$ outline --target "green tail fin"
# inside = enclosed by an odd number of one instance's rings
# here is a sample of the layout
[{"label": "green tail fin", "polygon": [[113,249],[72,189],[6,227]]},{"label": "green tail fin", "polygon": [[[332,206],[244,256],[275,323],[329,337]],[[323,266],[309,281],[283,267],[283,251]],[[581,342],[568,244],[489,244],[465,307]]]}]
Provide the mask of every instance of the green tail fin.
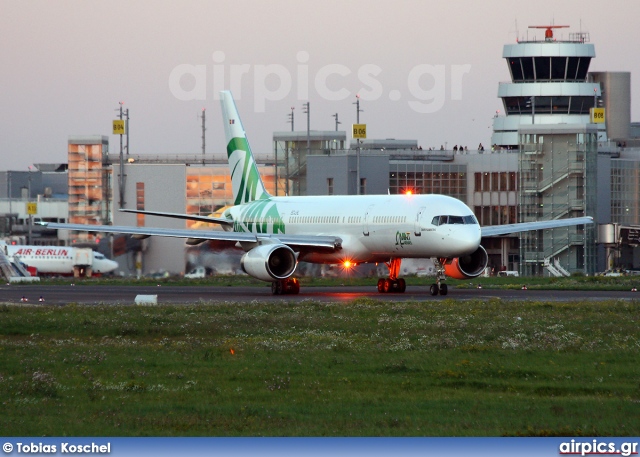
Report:
[{"label": "green tail fin", "polygon": [[238,205],[256,200],[266,199],[270,196],[267,192],[261,179],[250,147],[231,92],[227,91],[221,91],[221,100],[229,166],[230,168],[234,200],[234,204]]}]

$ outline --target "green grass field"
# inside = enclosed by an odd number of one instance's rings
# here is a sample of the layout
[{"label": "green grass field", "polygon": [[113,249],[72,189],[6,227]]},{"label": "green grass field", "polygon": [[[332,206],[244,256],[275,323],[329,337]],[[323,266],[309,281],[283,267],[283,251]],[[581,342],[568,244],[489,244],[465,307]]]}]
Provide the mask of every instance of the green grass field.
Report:
[{"label": "green grass field", "polygon": [[30,306],[0,305],[0,427],[4,436],[558,436],[640,436],[640,333],[638,329],[640,302],[621,301],[561,303],[487,301],[382,303],[374,300],[360,300],[347,304],[294,303],[204,304],[189,306]]}]

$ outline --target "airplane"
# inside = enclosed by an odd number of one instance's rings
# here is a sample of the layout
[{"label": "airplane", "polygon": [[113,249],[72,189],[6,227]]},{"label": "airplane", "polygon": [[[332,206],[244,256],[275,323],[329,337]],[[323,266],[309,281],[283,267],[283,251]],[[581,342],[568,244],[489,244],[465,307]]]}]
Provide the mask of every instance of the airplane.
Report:
[{"label": "airplane", "polygon": [[114,271],[118,266],[117,262],[106,258],[103,254],[94,251],[89,248],[80,248],[64,246],[40,246],[12,245],[0,240],[0,249],[8,258],[18,257],[19,261],[31,269],[35,269],[39,275],[74,275],[76,272],[82,276],[87,275],[100,275]]},{"label": "airplane", "polygon": [[120,209],[125,212],[217,223],[223,230],[201,230],[51,223],[40,223],[50,228],[97,232],[131,234],[139,238],[158,236],[186,238],[187,244],[194,245],[210,240],[235,241],[245,252],[241,259],[241,267],[249,276],[271,283],[272,294],[298,294],[301,285],[293,275],[299,261],[326,264],[342,264],[345,268],[362,263],[384,263],[389,269],[388,277],[378,279],[378,292],[405,292],[406,281],[399,276],[402,258],[432,258],[436,266],[436,279],[429,289],[432,295],[447,295],[446,277],[459,279],[474,278],[483,273],[488,263],[487,253],[480,243],[481,238],[518,232],[588,224],[593,222],[592,217],[585,217],[481,227],[471,209],[464,202],[452,197],[434,194],[333,196],[272,196],[267,192],[261,179],[233,98],[229,91],[221,91],[221,100],[229,166],[231,174],[234,204],[223,211],[221,217],[203,216],[143,210]]}]

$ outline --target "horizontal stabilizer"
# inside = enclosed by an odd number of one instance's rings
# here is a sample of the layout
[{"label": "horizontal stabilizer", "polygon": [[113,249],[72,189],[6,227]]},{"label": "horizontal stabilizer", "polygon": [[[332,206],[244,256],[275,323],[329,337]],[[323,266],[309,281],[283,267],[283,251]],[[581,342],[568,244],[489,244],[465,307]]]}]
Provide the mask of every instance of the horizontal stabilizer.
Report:
[{"label": "horizontal stabilizer", "polygon": [[141,214],[180,219],[187,220],[191,220],[217,224],[230,227],[234,226],[233,225],[233,221],[228,219],[209,216],[192,215],[188,214],[175,213],[152,211],[141,210],[125,209],[121,209],[118,211],[123,212]]}]

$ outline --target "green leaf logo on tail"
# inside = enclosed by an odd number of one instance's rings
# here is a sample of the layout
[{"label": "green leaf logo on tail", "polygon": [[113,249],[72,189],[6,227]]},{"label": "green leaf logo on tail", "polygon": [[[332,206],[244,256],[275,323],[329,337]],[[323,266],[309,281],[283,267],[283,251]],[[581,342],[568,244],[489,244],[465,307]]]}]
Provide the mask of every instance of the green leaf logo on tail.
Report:
[{"label": "green leaf logo on tail", "polygon": [[221,91],[221,100],[227,145],[228,160],[230,169],[234,199],[234,205],[270,198],[261,179],[254,159],[232,95],[229,91]]}]

